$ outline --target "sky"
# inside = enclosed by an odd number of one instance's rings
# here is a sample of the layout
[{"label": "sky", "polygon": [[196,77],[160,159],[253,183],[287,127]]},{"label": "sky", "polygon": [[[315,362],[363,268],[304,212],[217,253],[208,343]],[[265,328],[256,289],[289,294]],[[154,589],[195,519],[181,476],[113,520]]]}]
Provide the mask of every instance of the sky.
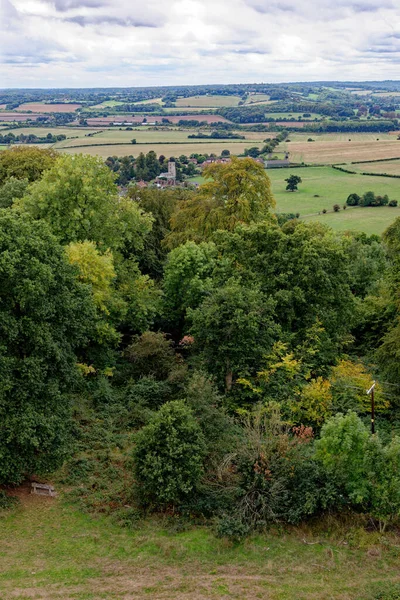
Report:
[{"label": "sky", "polygon": [[114,0],[0,0],[0,88],[96,87],[168,85],[338,80],[351,81],[400,79],[400,0]]}]

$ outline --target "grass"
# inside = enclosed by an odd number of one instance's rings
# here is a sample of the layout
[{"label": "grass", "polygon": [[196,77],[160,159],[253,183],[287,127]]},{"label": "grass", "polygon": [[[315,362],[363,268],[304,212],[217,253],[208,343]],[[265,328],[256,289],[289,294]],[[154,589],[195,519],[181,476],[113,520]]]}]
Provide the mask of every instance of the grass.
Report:
[{"label": "grass", "polygon": [[367,163],[352,165],[352,170],[359,172],[364,172],[383,173],[396,175],[400,175],[400,160],[395,160],[391,161],[385,161],[373,163]]},{"label": "grass", "polygon": [[[75,148],[63,148],[57,147],[61,152],[76,153],[83,153],[100,156],[105,158],[111,155],[118,156],[124,156],[131,155],[136,156],[141,152],[146,153],[153,149],[159,155],[164,155],[168,157],[184,155],[188,156],[193,153],[197,153],[204,152],[209,154],[213,153],[220,155],[223,149],[229,149],[232,154],[239,154],[243,153],[244,149],[253,146],[262,146],[252,141],[243,141],[227,140],[224,142],[216,142],[208,140],[188,140],[188,143],[162,143],[126,144],[122,144],[99,146],[83,146]],[[99,140],[96,140],[96,136],[92,139],[94,143],[103,143]],[[133,138],[135,132],[130,132]]]},{"label": "grass", "polygon": [[307,528],[277,530],[251,537],[238,547],[216,538],[206,527],[192,527],[178,531],[171,521],[143,521],[136,530],[122,529],[105,518],[93,518],[78,511],[62,500],[25,496],[19,509],[0,515],[0,599],[63,600],[137,599],[142,598],[203,600],[217,598],[284,600],[326,599],[347,600],[367,600],[372,589],[400,581],[398,566],[400,553],[395,538],[384,538],[355,529],[329,536]]},{"label": "grass", "polygon": [[47,113],[56,112],[74,112],[83,105],[77,103],[57,104],[48,104],[41,102],[27,102],[29,103],[24,103],[18,106],[15,110],[19,112],[22,111],[43,112]]},{"label": "grass", "polygon": [[202,95],[198,96],[194,96],[185,98],[178,98],[175,103],[176,107],[205,107],[203,108],[212,107],[228,107],[237,106],[241,99],[239,96],[211,95]]},{"label": "grass", "polygon": [[380,234],[384,232],[387,227],[391,224],[396,217],[400,217],[400,208],[384,207],[378,207],[360,208],[356,208],[346,209],[346,211],[341,210],[339,213],[333,213],[311,217],[304,218],[308,221],[317,220],[327,224],[333,229],[338,231],[351,230],[355,230],[364,232],[368,234]]},{"label": "grass", "polygon": [[[189,135],[196,134],[199,130],[187,129],[167,128],[149,129],[141,126],[127,132],[125,128],[121,130],[115,128],[100,130],[94,136],[86,137],[81,136],[81,140],[67,140],[57,143],[56,148],[64,148],[78,144],[89,145],[104,143],[117,144],[115,143],[129,144],[132,139],[136,139],[137,143],[151,143],[155,144],[166,143],[180,143],[184,142],[195,143],[192,139],[188,138]],[[255,141],[261,144],[266,133],[249,132],[245,132],[246,140],[252,143]],[[200,139],[195,142],[199,144],[207,143],[210,140],[204,139]],[[232,140],[233,143],[241,142],[241,140]]]},{"label": "grass", "polygon": [[363,142],[367,143],[374,142],[379,138],[380,141],[395,141],[398,134],[398,132],[372,133],[331,133],[289,132],[289,139],[293,142],[307,142],[308,137],[316,141],[313,143],[326,142],[337,142],[348,143],[349,139],[353,142]]},{"label": "grass", "polygon": [[8,127],[6,131],[2,131],[3,135],[7,133],[12,133],[17,136],[17,135],[22,134],[26,135],[33,134],[39,137],[43,137],[50,133],[56,135],[63,134],[67,136],[67,138],[76,137],[80,137],[84,138],[88,133],[94,133],[100,129],[92,128],[84,128],[62,127],[55,127],[47,126],[45,127],[24,127],[20,128]]},{"label": "grass", "polygon": [[350,133],[347,137],[347,141],[331,140],[327,141],[323,140],[318,140],[312,133],[307,136],[318,141],[312,142],[296,142],[294,137],[289,136],[291,141],[285,145],[290,154],[291,160],[295,162],[302,162],[315,164],[348,163],[352,161],[363,160],[369,160],[398,157],[400,158],[400,140],[393,139],[393,135],[390,139],[381,139],[381,135],[377,134],[374,140],[369,139],[357,140],[354,139]]},{"label": "grass", "polygon": [[[372,207],[342,210],[338,214],[314,215],[324,209],[331,210],[334,204],[344,205],[349,194],[354,192],[360,195],[370,190],[382,195],[387,194],[392,199],[399,199],[399,185],[396,179],[347,174],[336,170],[330,167],[311,167],[295,169],[272,169],[267,171],[272,183],[272,189],[277,202],[277,212],[299,212],[302,217],[312,214],[311,219],[320,220],[339,230],[354,229],[380,234],[400,213],[400,208],[386,207]],[[298,192],[290,193],[285,190],[286,184],[285,179],[292,174],[299,175],[302,179]]]}]

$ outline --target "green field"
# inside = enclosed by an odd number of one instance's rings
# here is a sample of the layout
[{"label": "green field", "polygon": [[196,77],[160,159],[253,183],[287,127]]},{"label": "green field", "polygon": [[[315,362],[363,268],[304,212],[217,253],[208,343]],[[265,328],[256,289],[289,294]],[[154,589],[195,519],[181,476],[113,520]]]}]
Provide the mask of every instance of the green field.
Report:
[{"label": "green field", "polygon": [[[277,212],[285,212],[300,213],[301,218],[311,214],[309,218],[323,221],[338,230],[355,229],[365,231],[369,233],[382,233],[391,222],[400,215],[400,207],[372,207],[341,210],[338,214],[317,215],[324,209],[331,211],[334,204],[344,205],[349,194],[354,192],[360,195],[370,190],[382,195],[388,194],[389,198],[400,200],[400,187],[397,179],[346,174],[329,167],[311,167],[296,169],[271,169],[266,172],[271,180],[273,192],[277,202]],[[302,179],[298,192],[290,193],[285,190],[286,184],[285,179],[292,174],[299,175]]]},{"label": "green field", "polygon": [[209,140],[188,140],[188,143],[166,143],[130,144],[122,144],[99,146],[83,146],[76,148],[58,148],[61,152],[76,153],[84,153],[92,155],[97,155],[105,158],[111,155],[118,156],[124,156],[131,155],[136,156],[141,152],[146,153],[153,149],[159,155],[164,155],[168,157],[184,155],[188,156],[193,153],[198,153],[202,152],[210,154],[213,153],[220,155],[223,149],[229,149],[231,153],[236,155],[243,153],[244,149],[253,146],[262,146],[253,141],[231,140],[216,142]]},{"label": "green field", "polygon": [[95,519],[76,510],[59,499],[55,500],[26,495],[17,511],[0,514],[0,599],[8,600],[123,600],[149,598],[156,600],[208,600],[212,599],[263,600],[370,600],[372,593],[400,581],[399,564],[400,551],[395,537],[388,535],[384,537],[348,526],[330,537],[307,528],[275,530],[265,534],[253,536],[237,547],[215,537],[210,530],[203,527],[177,529],[174,519],[144,523],[132,530],[123,529],[104,518]]},{"label": "green field", "polygon": [[294,112],[292,113],[272,112],[270,113],[266,113],[266,117],[270,118],[279,119],[291,119],[308,121],[312,120],[316,118],[320,118],[323,116],[322,115],[315,113],[306,113],[312,115],[309,117],[303,117],[304,113],[300,113]]},{"label": "green field", "polygon": [[202,95],[198,96],[194,96],[185,98],[178,98],[175,103],[177,107],[200,107],[204,108],[211,107],[228,107],[237,106],[241,98],[238,96],[212,95]]},{"label": "green field", "polygon": [[3,134],[10,132],[17,136],[17,135],[22,134],[26,135],[33,134],[39,137],[45,136],[49,133],[55,135],[59,135],[63,134],[67,136],[67,138],[76,137],[84,137],[87,135],[101,130],[97,128],[59,127],[54,127],[48,126],[46,127],[24,127],[20,128],[10,127],[2,131]]},{"label": "green field", "polygon": [[[55,148],[65,148],[76,145],[90,145],[103,143],[116,144],[129,144],[132,139],[136,139],[137,143],[151,143],[155,144],[166,143],[180,143],[185,142],[199,144],[210,143],[210,140],[204,139],[193,140],[187,136],[198,133],[198,129],[166,128],[165,127],[155,128],[136,127],[131,131],[121,130],[114,128],[100,130],[94,135],[90,137],[85,137],[79,136],[83,139],[68,139],[57,143]],[[254,145],[254,142],[262,143],[266,133],[249,132],[245,132],[247,147],[249,144]],[[227,142],[238,143],[243,143],[243,140],[226,140]]]}]

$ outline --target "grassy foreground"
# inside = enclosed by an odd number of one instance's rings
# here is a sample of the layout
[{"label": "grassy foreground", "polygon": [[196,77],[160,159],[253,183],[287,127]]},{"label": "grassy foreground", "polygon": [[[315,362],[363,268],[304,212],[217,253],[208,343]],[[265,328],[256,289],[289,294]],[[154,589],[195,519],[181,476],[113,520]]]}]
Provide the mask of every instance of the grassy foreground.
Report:
[{"label": "grassy foreground", "polygon": [[166,527],[166,523],[146,522],[135,530],[129,531],[111,523],[110,519],[89,517],[59,499],[42,498],[25,495],[18,509],[0,514],[0,599],[63,600],[133,599],[142,598],[203,600],[213,598],[290,600],[317,599],[364,600],[372,598],[382,589],[393,589],[400,581],[400,548],[395,539],[355,529],[325,537],[305,528],[274,532],[252,537],[237,547],[214,537],[210,530],[202,527],[192,528],[178,532],[176,527]]}]

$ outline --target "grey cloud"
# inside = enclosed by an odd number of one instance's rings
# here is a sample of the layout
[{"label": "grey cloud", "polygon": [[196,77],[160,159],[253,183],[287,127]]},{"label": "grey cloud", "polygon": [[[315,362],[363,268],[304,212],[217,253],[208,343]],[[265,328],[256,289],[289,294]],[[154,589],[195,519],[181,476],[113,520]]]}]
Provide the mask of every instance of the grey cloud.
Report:
[{"label": "grey cloud", "polygon": [[57,11],[62,12],[66,12],[72,9],[83,8],[100,8],[108,5],[109,3],[108,1],[94,0],[44,0],[48,3],[54,5]]},{"label": "grey cloud", "polygon": [[128,17],[126,18],[120,18],[112,16],[100,15],[95,15],[91,16],[76,16],[65,19],[66,22],[76,23],[82,27],[93,25],[99,25],[103,24],[110,25],[116,25],[122,27],[141,27],[154,28],[158,27],[157,22],[153,23],[140,20],[135,20]]}]

